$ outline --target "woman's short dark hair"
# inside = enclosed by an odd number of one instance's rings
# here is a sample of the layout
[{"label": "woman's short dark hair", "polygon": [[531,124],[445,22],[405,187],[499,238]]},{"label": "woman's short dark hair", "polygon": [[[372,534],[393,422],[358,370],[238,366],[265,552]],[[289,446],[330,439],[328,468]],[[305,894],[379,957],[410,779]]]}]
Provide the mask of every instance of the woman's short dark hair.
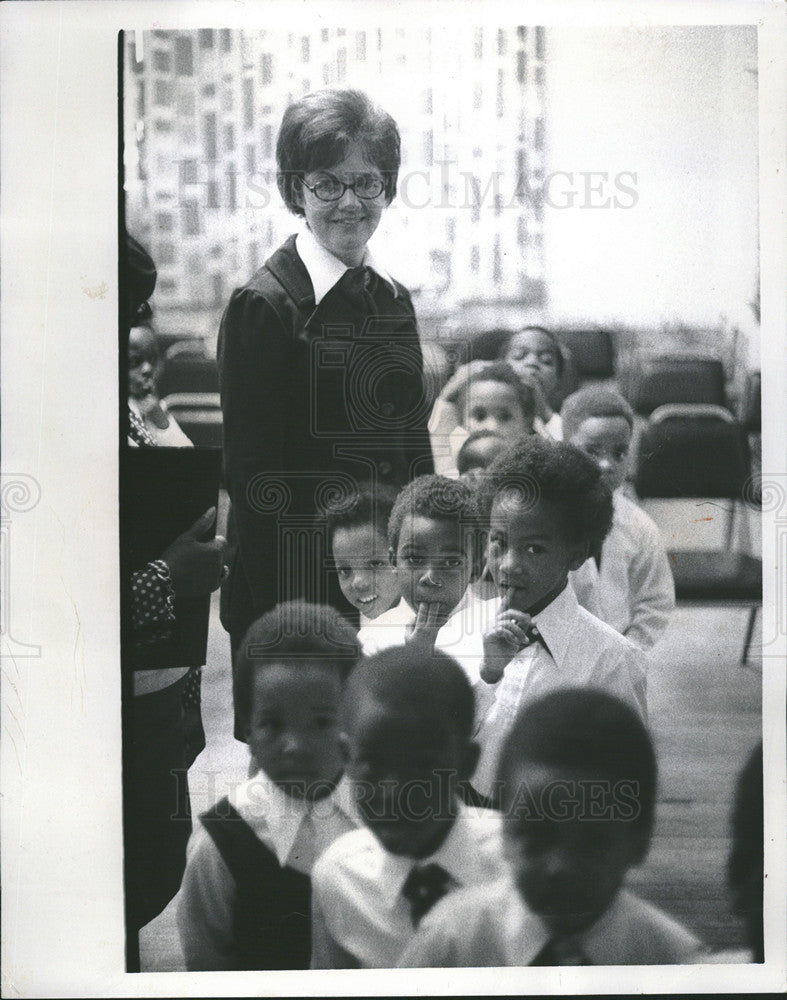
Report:
[{"label": "woman's short dark hair", "polygon": [[277,184],[287,207],[296,215],[304,216],[304,210],[296,201],[297,184],[308,172],[333,167],[344,159],[350,144],[355,141],[360,142],[370,162],[380,170],[385,184],[385,197],[390,204],[395,194],[401,158],[399,130],[394,119],[361,91],[352,89],[323,89],[306,95],[289,106],[284,113],[277,143]]}]

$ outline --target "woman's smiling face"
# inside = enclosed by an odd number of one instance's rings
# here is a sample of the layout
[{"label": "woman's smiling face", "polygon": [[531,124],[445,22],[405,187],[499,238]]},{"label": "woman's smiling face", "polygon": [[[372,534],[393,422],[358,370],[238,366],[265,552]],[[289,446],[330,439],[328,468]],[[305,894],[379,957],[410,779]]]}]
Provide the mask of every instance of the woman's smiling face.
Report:
[{"label": "woman's smiling face", "polygon": [[[367,243],[378,227],[383,210],[388,204],[385,192],[373,199],[362,199],[357,197],[354,191],[347,189],[339,200],[331,202],[320,201],[306,186],[300,186],[295,195],[298,204],[303,208],[308,225],[319,244],[350,267],[358,266],[362,262]],[[338,179],[344,183],[351,183],[361,176],[371,176],[383,180],[379,169],[368,161],[361,142],[355,141],[349,145],[344,160],[328,168],[307,173],[304,178],[307,185],[314,186],[319,179],[327,175]]]}]

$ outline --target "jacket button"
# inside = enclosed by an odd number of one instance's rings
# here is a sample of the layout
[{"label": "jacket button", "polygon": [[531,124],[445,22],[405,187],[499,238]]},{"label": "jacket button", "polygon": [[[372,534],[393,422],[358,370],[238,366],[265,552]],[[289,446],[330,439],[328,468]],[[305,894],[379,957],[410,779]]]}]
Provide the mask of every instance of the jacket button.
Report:
[{"label": "jacket button", "polygon": [[382,415],[388,417],[393,416],[395,412],[395,408],[394,404],[390,402],[385,402],[381,407],[381,411]]},{"label": "jacket button", "polygon": [[389,476],[392,471],[392,466],[390,462],[386,461],[379,462],[379,470],[382,476]]}]

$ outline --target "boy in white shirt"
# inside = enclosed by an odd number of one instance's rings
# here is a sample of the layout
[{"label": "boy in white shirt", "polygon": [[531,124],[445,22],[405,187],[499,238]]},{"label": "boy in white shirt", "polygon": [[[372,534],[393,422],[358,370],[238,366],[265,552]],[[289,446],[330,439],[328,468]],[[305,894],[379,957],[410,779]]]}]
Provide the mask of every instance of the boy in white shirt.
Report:
[{"label": "boy in white shirt", "polygon": [[623,887],[627,870],[645,860],[652,832],[657,770],[651,739],[638,714],[617,699],[597,690],[572,688],[552,692],[523,709],[505,741],[498,774],[502,791],[503,833],[508,872],[499,882],[466,889],[446,898],[427,915],[399,962],[404,967],[450,967],[689,964],[700,960],[702,945],[693,935],[655,907],[635,897]]},{"label": "boy in white shirt", "polygon": [[345,719],[348,753],[347,775],[352,779],[358,808],[365,826],[336,840],[318,860],[313,872],[312,968],[393,968],[424,915],[437,900],[461,887],[482,884],[500,877],[504,870],[500,837],[500,818],[496,811],[465,807],[460,798],[460,786],[470,778],[479,751],[472,739],[474,712],[473,692],[463,671],[452,658],[436,650],[426,657],[412,647],[395,647],[360,662],[351,675],[345,696]]},{"label": "boy in white shirt", "polygon": [[482,656],[483,604],[470,592],[469,585],[478,575],[479,558],[478,525],[474,490],[463,482],[436,475],[426,475],[417,478],[402,489],[395,502],[388,525],[389,557],[395,570],[402,595],[401,603],[360,629],[359,636],[364,653],[368,655],[389,647],[408,644],[427,654],[436,649],[446,652],[459,662],[473,684],[477,683]]},{"label": "boy in white shirt", "polygon": [[331,608],[296,602],[280,605],[252,624],[241,645],[236,661],[235,696],[249,722],[246,736],[259,771],[199,818],[189,842],[186,867],[178,899],[177,923],[188,970],[273,969],[309,968],[310,957],[311,868],[317,856],[337,837],[359,825],[349,788],[343,777],[345,754],[339,723],[341,696],[345,680],[360,652],[354,629]]},{"label": "boy in white shirt", "polygon": [[580,604],[645,650],[650,649],[666,629],[675,604],[674,584],[665,547],[658,528],[645,512],[622,493],[633,426],[633,412],[616,388],[589,386],[567,397],[561,411],[564,440],[578,447],[597,463],[613,494],[613,523],[597,558],[590,558],[571,578]]},{"label": "boy in white shirt", "polygon": [[477,696],[481,718],[477,736],[483,751],[472,785],[482,795],[494,797],[493,784],[501,746],[521,706],[554,688],[569,686],[598,687],[618,696],[646,717],[646,657],[638,647],[579,606],[568,577],[602,541],[612,521],[612,496],[595,463],[573,446],[532,436],[516,443],[491,464],[477,494],[483,523],[488,524],[487,564],[499,596],[487,603],[495,619],[483,638],[484,656],[480,677],[489,687],[478,684]]}]

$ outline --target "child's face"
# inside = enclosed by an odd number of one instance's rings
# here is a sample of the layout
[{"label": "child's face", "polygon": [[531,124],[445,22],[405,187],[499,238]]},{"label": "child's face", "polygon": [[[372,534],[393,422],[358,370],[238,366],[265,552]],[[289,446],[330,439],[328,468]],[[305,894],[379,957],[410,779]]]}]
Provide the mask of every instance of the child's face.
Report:
[{"label": "child's face", "polygon": [[627,870],[639,861],[638,831],[630,818],[615,817],[615,798],[611,792],[603,802],[599,791],[610,786],[597,775],[583,772],[580,768],[566,768],[527,762],[514,769],[510,785],[506,792],[507,806],[504,810],[504,853],[513,878],[526,905],[543,919],[554,933],[573,933],[591,925],[608,909],[619,891]]},{"label": "child's face", "polygon": [[371,524],[336,527],[333,536],[332,549],[341,589],[348,601],[370,619],[374,619],[394,605],[400,598],[399,581],[389,559],[387,540],[383,532],[377,529]]},{"label": "child's face", "polygon": [[537,380],[547,397],[554,393],[559,383],[559,356],[552,339],[541,331],[526,329],[513,335],[509,344],[505,358],[523,381]]},{"label": "child's face", "polygon": [[143,399],[155,391],[153,377],[158,355],[155,337],[147,327],[136,327],[131,329],[129,334],[128,353],[129,395],[136,399]]},{"label": "child's face", "polygon": [[518,490],[503,490],[493,501],[487,550],[487,564],[500,596],[508,599],[508,606],[529,613],[551,595],[556,596],[565,586],[569,571],[578,568],[586,558],[586,546],[575,543],[568,539],[559,513],[553,504],[541,499],[531,506],[524,502]]},{"label": "child's face", "polygon": [[404,518],[395,554],[392,549],[390,555],[395,568],[402,595],[413,610],[417,612],[420,605],[437,605],[436,620],[441,621],[447,619],[460,602],[472,578],[473,568],[471,529],[456,522],[417,515]]},{"label": "child's face", "polygon": [[472,745],[463,743],[448,720],[429,717],[415,705],[390,704],[367,691],[361,691],[352,706],[348,737],[349,756],[347,770],[355,785],[356,799],[363,820],[385,849],[394,854],[417,858],[425,857],[436,849],[453,819],[456,781],[469,777],[468,760],[472,758]]},{"label": "child's face", "polygon": [[317,798],[327,793],[335,784],[342,771],[344,759],[340,737],[339,719],[342,689],[338,670],[326,665],[301,660],[285,661],[258,668],[253,681],[252,710],[249,732],[249,745],[256,762],[272,781],[289,794],[299,798]]},{"label": "child's face", "polygon": [[577,447],[594,460],[599,467],[605,480],[612,491],[620,487],[625,477],[627,458],[631,441],[631,429],[624,417],[614,416],[612,417],[592,417],[583,421],[569,442]]},{"label": "child's face", "polygon": [[471,383],[466,394],[466,412],[464,421],[467,432],[489,431],[508,439],[516,438],[532,433],[532,421],[526,420],[519,397],[513,387],[505,383],[490,380]]}]

